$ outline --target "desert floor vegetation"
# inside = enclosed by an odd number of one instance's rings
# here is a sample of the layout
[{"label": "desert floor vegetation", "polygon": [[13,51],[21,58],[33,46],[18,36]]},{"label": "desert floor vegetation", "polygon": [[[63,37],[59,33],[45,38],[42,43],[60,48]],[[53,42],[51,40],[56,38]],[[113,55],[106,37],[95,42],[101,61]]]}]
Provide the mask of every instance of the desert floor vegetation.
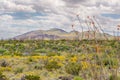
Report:
[{"label": "desert floor vegetation", "polygon": [[112,40],[108,41],[104,40],[98,40],[96,45],[94,40],[81,40],[83,41],[76,40],[72,41],[64,40],[60,40],[52,41],[54,40],[49,41],[41,40],[33,40],[35,41],[29,40],[23,41],[11,40],[7,40],[5,41],[1,40],[0,43],[0,80],[120,80],[120,42]]}]

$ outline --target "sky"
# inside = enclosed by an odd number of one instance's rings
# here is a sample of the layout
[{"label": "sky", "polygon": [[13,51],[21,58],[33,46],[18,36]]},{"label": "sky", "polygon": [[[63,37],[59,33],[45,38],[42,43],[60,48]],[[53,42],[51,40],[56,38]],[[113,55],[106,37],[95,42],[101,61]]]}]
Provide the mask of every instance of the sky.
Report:
[{"label": "sky", "polygon": [[36,30],[47,30],[53,28],[57,28],[62,29],[66,31],[70,31],[72,30],[71,25],[74,25],[74,29],[80,31],[81,31],[81,28],[77,19],[76,15],[79,15],[80,20],[82,25],[84,26],[84,30],[87,30],[87,26],[86,28],[85,23],[86,19],[89,23],[89,21],[87,17],[88,15],[91,19],[94,15],[96,19],[102,27],[106,33],[112,34],[112,32],[117,30],[116,28],[120,23],[120,5],[119,0],[0,0],[0,39],[4,39],[11,38],[18,35],[31,31]]}]

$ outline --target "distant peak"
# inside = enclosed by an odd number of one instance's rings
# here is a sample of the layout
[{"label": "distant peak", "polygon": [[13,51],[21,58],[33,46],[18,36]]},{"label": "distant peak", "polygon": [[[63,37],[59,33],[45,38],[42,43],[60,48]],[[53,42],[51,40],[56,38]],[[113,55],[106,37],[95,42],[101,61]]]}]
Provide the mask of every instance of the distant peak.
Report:
[{"label": "distant peak", "polygon": [[71,33],[78,32],[79,33],[78,31],[74,30],[69,33]]},{"label": "distant peak", "polygon": [[53,28],[47,31],[56,31],[65,32],[65,33],[67,32],[63,30],[58,28]]},{"label": "distant peak", "polygon": [[61,30],[63,29],[56,28],[52,28],[49,30]]}]

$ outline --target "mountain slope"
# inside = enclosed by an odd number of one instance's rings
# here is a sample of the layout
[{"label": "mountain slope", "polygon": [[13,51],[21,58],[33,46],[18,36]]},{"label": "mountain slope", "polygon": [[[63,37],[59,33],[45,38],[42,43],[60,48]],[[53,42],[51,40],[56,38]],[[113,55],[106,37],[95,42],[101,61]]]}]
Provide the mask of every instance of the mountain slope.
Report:
[{"label": "mountain slope", "polygon": [[[100,39],[106,39],[106,37],[109,39],[113,39],[113,36],[110,35],[105,33],[104,34],[102,33],[96,33],[96,35],[94,38],[93,34],[94,36],[94,32],[93,31],[87,32],[89,31],[84,31],[83,33],[76,31],[67,32],[61,29],[53,28],[54,29],[46,30],[38,30],[29,32],[15,37],[12,39],[21,40],[30,40],[28,39],[33,40],[52,40],[67,39],[69,40],[80,39],[78,40],[83,39],[95,39],[93,38]],[[89,34],[89,38],[88,36]]]}]

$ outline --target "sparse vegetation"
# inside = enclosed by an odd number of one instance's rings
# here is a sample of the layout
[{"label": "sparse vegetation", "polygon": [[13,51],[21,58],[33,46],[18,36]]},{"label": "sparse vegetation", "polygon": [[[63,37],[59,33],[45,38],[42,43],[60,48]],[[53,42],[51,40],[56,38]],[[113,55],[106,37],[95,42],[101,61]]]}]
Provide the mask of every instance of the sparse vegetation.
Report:
[{"label": "sparse vegetation", "polygon": [[36,75],[26,75],[25,78],[25,80],[40,80],[40,77]]},{"label": "sparse vegetation", "polygon": [[84,79],[78,76],[76,76],[75,75],[74,80],[82,80]]},{"label": "sparse vegetation", "polygon": [[[74,41],[60,40],[52,41],[43,40],[45,41],[33,40],[35,41],[29,40],[23,41],[11,40],[7,40],[5,41],[0,41],[0,48],[2,49],[0,54],[2,54],[0,57],[0,72],[1,70],[0,77],[1,75],[0,80],[26,80],[47,80],[52,79],[56,80],[60,77],[61,79],[87,80],[119,80],[120,72],[119,74],[120,62],[120,56],[119,51],[120,53],[120,49],[119,41],[114,41],[98,40],[96,45],[94,40],[85,40],[80,41],[78,40]],[[23,77],[24,74],[28,74],[24,76]],[[69,77],[69,76],[73,76],[74,77]],[[5,51],[2,50],[4,49]]]},{"label": "sparse vegetation", "polygon": [[82,67],[80,63],[70,63],[72,62],[68,63],[65,67],[66,72],[73,75],[79,75],[80,70],[82,70]]},{"label": "sparse vegetation", "polygon": [[0,72],[0,80],[8,80],[5,75],[4,76],[2,72]]}]

